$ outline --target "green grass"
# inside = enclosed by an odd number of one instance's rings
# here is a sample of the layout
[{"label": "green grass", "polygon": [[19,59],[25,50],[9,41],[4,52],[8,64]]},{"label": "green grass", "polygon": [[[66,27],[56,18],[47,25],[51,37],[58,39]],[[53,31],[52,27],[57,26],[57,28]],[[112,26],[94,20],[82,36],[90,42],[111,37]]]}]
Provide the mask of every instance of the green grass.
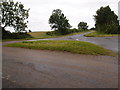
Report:
[{"label": "green grass", "polygon": [[96,55],[107,55],[112,56],[116,55],[115,53],[109,50],[103,48],[94,44],[93,44],[86,42],[80,41],[76,41],[60,40],[43,40],[41,41],[28,41],[30,42],[26,41],[17,43],[14,43],[6,45],[4,46],[11,47],[16,47],[27,48],[31,49],[46,50],[52,50],[61,51],[65,51],[73,53],[81,54]]},{"label": "green grass", "polygon": [[90,33],[83,36],[90,37],[103,37],[116,36],[120,36],[120,34],[109,34],[99,33],[95,31],[94,31]]}]

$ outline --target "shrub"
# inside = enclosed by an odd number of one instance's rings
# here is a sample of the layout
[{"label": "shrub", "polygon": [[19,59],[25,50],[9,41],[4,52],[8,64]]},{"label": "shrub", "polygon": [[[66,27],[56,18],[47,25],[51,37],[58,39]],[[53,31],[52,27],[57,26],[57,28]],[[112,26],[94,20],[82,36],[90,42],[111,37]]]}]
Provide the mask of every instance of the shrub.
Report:
[{"label": "shrub", "polygon": [[32,36],[26,33],[22,33],[24,32],[20,33],[12,33],[8,31],[6,31],[6,30],[2,28],[2,39],[21,39],[28,38],[32,38]]}]

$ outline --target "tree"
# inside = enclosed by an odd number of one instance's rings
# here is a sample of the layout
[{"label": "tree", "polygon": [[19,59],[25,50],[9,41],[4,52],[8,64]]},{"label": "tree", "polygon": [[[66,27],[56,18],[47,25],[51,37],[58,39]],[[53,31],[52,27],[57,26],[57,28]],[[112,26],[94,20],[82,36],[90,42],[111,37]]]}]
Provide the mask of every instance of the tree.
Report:
[{"label": "tree", "polygon": [[32,32],[30,29],[29,32]]},{"label": "tree", "polygon": [[80,22],[78,25],[78,29],[81,29],[86,30],[88,27],[86,22]]},{"label": "tree", "polygon": [[95,28],[93,27],[91,28],[89,29],[91,30],[95,30]]},{"label": "tree", "polygon": [[18,2],[14,3],[16,2],[9,0],[2,0],[0,4],[1,8],[1,13],[2,19],[1,17],[2,20],[1,21],[4,31],[5,29],[5,27],[9,26],[14,28],[15,32],[19,32],[26,31],[25,28],[27,28],[27,25],[28,21],[27,20],[29,16],[29,8],[28,10],[24,9],[24,5]]},{"label": "tree", "polygon": [[96,29],[98,32],[107,33],[118,33],[118,29],[119,23],[117,19],[118,19],[118,17],[114,12],[113,10],[112,12],[109,6],[105,6],[107,7],[102,7],[96,11],[96,15],[94,15],[95,21],[96,25],[95,23]]},{"label": "tree", "polygon": [[60,9],[55,9],[57,10],[53,10],[52,14],[49,19],[49,23],[51,28],[57,31],[61,34],[66,34],[69,32],[67,31],[70,27],[71,29],[71,26],[68,22],[68,18],[67,20],[65,15],[64,17],[64,15]]}]

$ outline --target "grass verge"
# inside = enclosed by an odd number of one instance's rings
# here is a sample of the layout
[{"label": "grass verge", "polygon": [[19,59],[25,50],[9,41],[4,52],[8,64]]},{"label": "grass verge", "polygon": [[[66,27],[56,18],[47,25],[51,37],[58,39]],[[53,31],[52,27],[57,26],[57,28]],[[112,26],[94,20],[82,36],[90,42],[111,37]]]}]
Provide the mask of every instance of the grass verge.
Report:
[{"label": "grass verge", "polygon": [[94,44],[93,44],[86,42],[80,41],[76,41],[60,40],[43,40],[41,41],[27,41],[16,43],[14,43],[6,45],[4,46],[11,47],[16,47],[27,48],[31,49],[46,50],[52,50],[61,51],[65,51],[73,53],[81,54],[96,55],[106,55],[113,56],[117,55],[113,52],[109,50],[103,48]]},{"label": "grass verge", "polygon": [[120,36],[120,34],[107,34],[99,33],[95,31],[94,31],[90,33],[83,36],[90,37],[103,37],[116,36]]}]

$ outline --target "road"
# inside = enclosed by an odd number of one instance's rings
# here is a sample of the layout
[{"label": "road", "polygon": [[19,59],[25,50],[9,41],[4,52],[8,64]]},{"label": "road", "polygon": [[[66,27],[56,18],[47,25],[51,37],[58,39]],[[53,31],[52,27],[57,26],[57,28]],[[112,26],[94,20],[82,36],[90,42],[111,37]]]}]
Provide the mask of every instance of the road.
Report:
[{"label": "road", "polygon": [[118,38],[120,38],[120,37],[116,36],[110,37],[85,37],[84,35],[89,33],[91,32],[87,32],[87,33],[80,34],[69,36],[64,37],[54,38],[48,39],[51,40],[72,40],[83,41],[88,42],[99,45],[107,49],[111,50],[115,52],[118,52]]},{"label": "road", "polygon": [[[5,47],[3,47],[3,75],[3,88],[117,88],[118,86],[118,57],[106,56],[100,56],[86,55],[74,54],[66,52],[51,51],[43,50],[35,50],[19,48]],[[111,50],[110,46],[111,47],[116,47],[117,37],[110,37],[96,38],[98,37],[92,38],[88,38],[84,37],[84,33],[79,35],[75,35],[64,37],[55,38],[47,39],[41,39],[44,40],[78,40],[85,41],[93,43],[97,43],[102,46]],[[22,42],[20,41],[11,41],[9,42],[4,42],[3,45],[9,43],[18,42]],[[114,48],[113,51],[118,51],[117,48]],[[105,41],[104,43],[99,41],[101,40]],[[34,40],[26,40],[29,41],[36,41]],[[116,43],[111,45],[110,44],[110,43]],[[105,42],[110,41],[107,43]]]},{"label": "road", "polygon": [[[45,39],[41,39],[27,40],[21,40],[24,41],[30,41],[45,40],[72,40],[83,41],[92,43],[103,47],[107,49],[111,50],[115,52],[118,52],[119,48],[118,50],[118,37],[120,40],[120,37],[116,36],[112,37],[85,37],[84,35],[89,33],[91,32],[88,32],[86,33],[74,35],[63,37],[53,38]],[[8,42],[4,42],[4,44],[12,43],[17,42],[22,42],[20,41],[10,41]]]},{"label": "road", "polygon": [[35,50],[19,48],[5,47],[3,47],[3,88],[29,88],[117,88],[118,86],[118,59],[117,57],[105,56],[97,56],[87,55],[73,54],[65,52],[50,51],[44,50]]}]

